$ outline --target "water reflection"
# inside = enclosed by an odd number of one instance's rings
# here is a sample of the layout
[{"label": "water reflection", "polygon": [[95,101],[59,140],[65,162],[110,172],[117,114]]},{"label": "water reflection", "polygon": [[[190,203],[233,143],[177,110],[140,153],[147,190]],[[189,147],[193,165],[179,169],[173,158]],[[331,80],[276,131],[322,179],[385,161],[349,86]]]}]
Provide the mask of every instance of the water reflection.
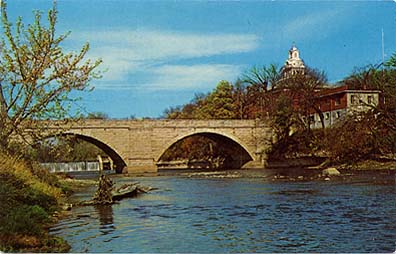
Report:
[{"label": "water reflection", "polygon": [[113,211],[113,209],[111,205],[102,205],[98,206],[95,206],[95,209],[98,214],[100,224],[99,231],[104,235],[110,234],[115,231],[116,228],[114,224]]}]

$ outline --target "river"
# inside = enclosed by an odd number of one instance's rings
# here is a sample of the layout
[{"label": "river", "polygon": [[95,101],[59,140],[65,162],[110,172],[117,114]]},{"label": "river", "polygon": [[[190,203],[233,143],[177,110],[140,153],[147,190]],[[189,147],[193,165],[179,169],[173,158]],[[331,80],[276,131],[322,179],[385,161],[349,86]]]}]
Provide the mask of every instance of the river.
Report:
[{"label": "river", "polygon": [[[71,252],[148,252],[152,253],[199,252],[203,253],[250,252],[394,252],[396,247],[396,186],[393,174],[391,181],[368,181],[364,180],[344,181],[302,181],[298,182],[282,181],[269,181],[262,178],[235,178],[229,179],[207,178],[192,178],[178,175],[130,178],[117,176],[114,180],[118,183],[136,181],[159,189],[135,198],[125,199],[111,206],[93,207],[74,207],[70,216],[62,220],[50,230],[51,234],[60,236],[67,240],[72,247]],[[92,187],[74,195],[73,200],[89,199],[96,190]]]}]

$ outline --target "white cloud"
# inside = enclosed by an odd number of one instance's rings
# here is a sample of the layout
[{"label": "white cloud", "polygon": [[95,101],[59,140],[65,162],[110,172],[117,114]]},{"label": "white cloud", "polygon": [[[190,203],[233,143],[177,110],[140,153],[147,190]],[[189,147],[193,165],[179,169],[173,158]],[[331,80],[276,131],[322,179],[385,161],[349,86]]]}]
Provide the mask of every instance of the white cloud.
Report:
[{"label": "white cloud", "polygon": [[[89,41],[91,45],[90,58],[103,58],[102,68],[109,70],[103,75],[103,81],[118,81],[127,80],[128,76],[137,72],[151,72],[153,67],[166,63],[170,63],[176,60],[182,60],[228,54],[242,53],[251,51],[255,49],[259,46],[259,39],[256,35],[242,34],[209,34],[185,33],[170,31],[140,30],[123,30],[119,31],[80,32],[72,34],[72,39],[80,41]],[[170,67],[164,66],[163,70]],[[170,79],[171,74],[168,75]]]},{"label": "white cloud", "polygon": [[242,66],[219,64],[203,64],[199,65],[194,65],[190,66],[182,65],[165,65],[154,69],[152,73],[156,76],[147,86],[147,88],[158,90],[189,89],[208,88],[214,87],[220,80],[233,80],[239,74],[242,69]]},{"label": "white cloud", "polygon": [[335,29],[338,25],[338,21],[343,17],[347,9],[337,8],[336,9],[332,9],[318,12],[314,12],[310,14],[296,18],[286,24],[283,29],[283,34],[295,40],[299,40],[303,39],[307,37],[317,37],[315,38],[326,36]]},{"label": "white cloud", "polygon": [[119,52],[128,52],[126,56],[133,57],[136,61],[161,59],[166,58],[187,58],[246,52],[253,50],[258,46],[258,37],[254,35],[236,34],[208,34],[186,33],[167,31],[142,30],[128,31],[92,32],[80,33],[79,37],[105,46],[99,46],[102,51],[111,48],[115,49]]},{"label": "white cloud", "polygon": [[119,90],[130,89],[152,92],[154,91],[175,90],[203,90],[212,89],[221,80],[234,80],[241,72],[246,67],[241,65],[213,64],[199,64],[195,65],[164,65],[157,67],[153,67],[149,69],[149,77],[142,83],[116,83],[104,81],[101,85],[95,87],[99,89],[115,89]]}]

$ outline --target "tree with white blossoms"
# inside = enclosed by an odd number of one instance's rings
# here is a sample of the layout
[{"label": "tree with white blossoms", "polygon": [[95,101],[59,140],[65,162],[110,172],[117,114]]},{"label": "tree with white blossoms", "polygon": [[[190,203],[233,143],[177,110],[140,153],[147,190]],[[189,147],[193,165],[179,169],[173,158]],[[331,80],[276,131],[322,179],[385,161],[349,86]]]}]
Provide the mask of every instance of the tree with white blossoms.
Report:
[{"label": "tree with white blossoms", "polygon": [[58,35],[55,28],[57,21],[57,13],[56,2],[53,3],[52,9],[48,11],[47,21],[42,22],[42,13],[34,10],[34,20],[32,24],[24,25],[20,16],[13,25],[8,19],[6,2],[2,0],[1,5],[1,21],[2,29],[0,41],[0,151],[9,152],[15,144],[28,144],[34,142],[44,133],[48,136],[48,130],[44,130],[47,120],[64,119],[71,119],[70,110],[73,103],[76,99],[71,95],[71,91],[84,91],[89,90],[89,82],[94,78],[100,78],[100,72],[96,70],[101,60],[92,61],[84,59],[89,49],[89,43],[85,44],[79,52],[66,52],[62,49],[61,45],[71,32]]}]

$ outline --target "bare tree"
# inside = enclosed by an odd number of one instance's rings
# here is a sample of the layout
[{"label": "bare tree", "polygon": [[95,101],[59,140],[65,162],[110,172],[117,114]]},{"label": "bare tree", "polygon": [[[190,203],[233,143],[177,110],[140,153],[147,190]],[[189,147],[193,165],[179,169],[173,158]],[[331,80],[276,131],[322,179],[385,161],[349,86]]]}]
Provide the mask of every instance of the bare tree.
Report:
[{"label": "bare tree", "polygon": [[247,100],[250,107],[256,113],[256,117],[263,117],[267,116],[267,113],[274,103],[274,97],[268,92],[276,89],[282,77],[282,73],[280,68],[278,68],[276,64],[270,64],[268,67],[266,66],[259,68],[255,66],[249,70],[244,73],[241,78],[241,82],[247,84],[246,88],[247,92]]},{"label": "bare tree", "polygon": [[265,92],[270,89],[272,90],[275,89],[278,82],[281,78],[281,69],[278,68],[276,64],[270,64],[268,67],[264,66],[260,68],[259,68],[255,66],[251,68],[251,69],[244,73],[241,80],[246,83],[252,85],[260,86],[264,92]]}]

